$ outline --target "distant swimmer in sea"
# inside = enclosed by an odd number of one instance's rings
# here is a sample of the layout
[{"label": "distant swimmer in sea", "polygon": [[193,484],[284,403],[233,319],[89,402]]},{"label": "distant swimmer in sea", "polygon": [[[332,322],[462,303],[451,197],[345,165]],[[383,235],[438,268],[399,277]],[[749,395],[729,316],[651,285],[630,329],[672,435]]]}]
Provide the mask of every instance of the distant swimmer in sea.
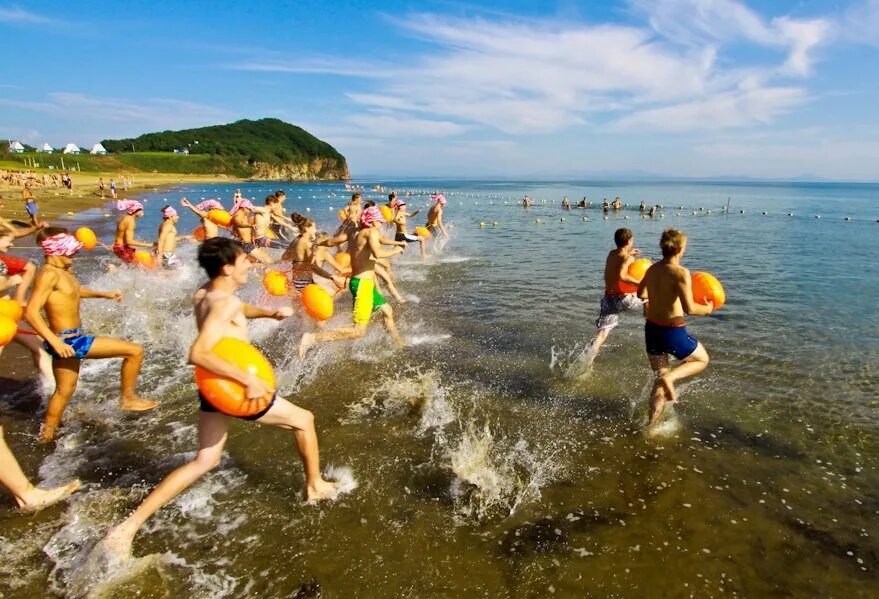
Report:
[{"label": "distant swimmer in sea", "polygon": [[565,196],[562,201],[561,206],[561,208],[566,210],[570,210],[571,206],[567,196]]},{"label": "distant swimmer in sea", "polygon": [[[190,350],[189,359],[191,364],[230,379],[245,387],[245,402],[268,402],[266,407],[242,419],[280,428],[293,433],[305,470],[305,498],[310,502],[335,498],[339,491],[337,484],[323,479],[320,472],[318,440],[312,413],[279,396],[263,379],[212,352],[218,342],[229,338],[249,343],[247,320],[258,318],[285,319],[293,313],[290,307],[266,310],[242,302],[234,293],[246,283],[252,264],[238,241],[216,237],[202,244],[197,259],[210,279],[193,297],[195,315],[199,333]],[[109,558],[126,559],[131,556],[133,539],[145,522],[161,508],[221,463],[231,416],[221,411],[199,392],[198,451],[193,459],[172,472],[152,491],[129,517],[108,532],[106,538],[93,550],[93,555],[104,555]],[[278,450],[279,457],[286,452]]]},{"label": "distant swimmer in sea", "polygon": [[185,198],[181,200],[181,205],[189,209],[201,219],[201,225],[204,231],[204,236],[205,240],[214,238],[219,236],[219,226],[212,221],[207,217],[210,210],[224,210],[223,206],[218,200],[212,199],[205,200],[196,205],[194,205]]},{"label": "distant swimmer in sea", "polygon": [[639,211],[642,213],[646,211],[647,210],[645,202],[642,200],[640,203],[639,207]]},{"label": "distant swimmer in sea", "polygon": [[633,247],[633,232],[627,228],[621,228],[616,230],[614,237],[616,248],[610,251],[607,257],[604,271],[605,291],[600,303],[600,313],[596,323],[598,332],[589,352],[589,357],[586,366],[591,365],[611,331],[619,325],[619,313],[628,310],[633,310],[642,307],[642,301],[636,297],[635,293],[625,291],[620,283],[626,283],[637,285],[639,281],[631,277],[628,272],[629,267],[641,251]]},{"label": "distant swimmer in sea", "polygon": [[375,268],[377,260],[390,258],[402,252],[404,247],[397,246],[389,250],[382,249],[381,230],[384,220],[379,209],[373,206],[363,210],[360,217],[360,229],[348,247],[352,260],[352,277],[348,285],[354,299],[353,326],[324,332],[303,334],[299,347],[299,357],[303,358],[310,347],[317,343],[359,338],[364,336],[371,317],[374,312],[381,312],[386,329],[398,348],[404,345],[395,325],[393,311],[375,285]]},{"label": "distant swimmer in sea", "polygon": [[604,214],[607,214],[610,208],[610,205],[606,197],[603,202],[602,207]]},{"label": "distant swimmer in sea", "polygon": [[650,218],[654,218],[658,207],[657,205],[653,205],[650,209],[648,215]]},{"label": "distant swimmer in sea", "polygon": [[577,208],[587,208],[589,207],[587,198],[585,195],[582,200],[577,204]]},{"label": "distant swimmer in sea", "polygon": [[614,200],[613,205],[613,209],[616,211],[620,211],[622,208],[622,203],[620,197],[616,197]]},{"label": "distant swimmer in sea", "polygon": [[176,224],[179,220],[179,216],[176,210],[170,206],[164,206],[161,211],[163,219],[159,227],[158,232],[156,246],[156,255],[162,268],[170,270],[178,270],[182,265],[182,261],[176,255],[177,242],[189,238],[188,236],[177,236]]},{"label": "distant swimmer in sea", "polygon": [[[686,250],[687,238],[683,232],[673,229],[666,229],[662,234],[660,242],[663,258],[648,269],[639,286],[638,295],[646,304],[645,342],[650,365],[656,377],[651,394],[650,405],[650,426],[657,423],[666,403],[674,403],[677,399],[675,385],[677,381],[696,374],[705,369],[709,362],[709,356],[703,345],[687,333],[683,313],[694,315],[709,315],[715,309],[711,300],[705,305],[697,303],[693,299],[690,272],[679,264]],[[673,369],[669,365],[669,353],[681,361]]]},{"label": "distant swimmer in sea", "polygon": [[289,245],[282,257],[282,261],[291,260],[291,273],[292,285],[300,294],[307,285],[314,283],[315,274],[333,281],[337,288],[342,288],[345,283],[344,277],[331,274],[315,263],[315,254],[314,247],[317,230],[313,220],[294,213],[293,218],[297,225],[300,234]]},{"label": "distant swimmer in sea", "polygon": [[117,224],[114,242],[112,249],[115,255],[126,264],[133,264],[137,247],[153,249],[153,244],[136,240],[136,219],[144,217],[144,207],[141,202],[134,200],[119,200],[116,206],[118,210],[126,212],[120,218]]},{"label": "distant swimmer in sea", "polygon": [[406,202],[404,201],[395,199],[396,204],[394,208],[395,211],[393,223],[396,228],[395,241],[399,242],[402,241],[408,243],[419,243],[422,259],[426,259],[428,256],[426,245],[427,240],[417,235],[408,233],[407,224],[407,219],[415,216],[421,211],[421,207],[409,214],[406,210]]},{"label": "distant swimmer in sea", "polygon": [[[40,437],[41,443],[54,440],[63,413],[77,386],[81,360],[90,359],[122,358],[120,394],[120,408],[129,411],[144,411],[156,407],[157,401],[143,400],[136,395],[135,388],[143,359],[143,349],[141,345],[122,340],[85,334],[80,315],[80,299],[99,298],[122,301],[121,291],[95,291],[81,286],[71,271],[74,256],[83,246],[63,227],[47,227],[39,232],[35,239],[45,255],[45,264],[37,274],[34,289],[25,311],[26,320],[44,340],[44,347],[52,357],[56,388],[49,401]],[[41,310],[46,312],[46,320],[42,317]]]},{"label": "distant swimmer in sea", "polygon": [[81,486],[80,480],[76,479],[64,485],[48,489],[41,489],[35,486],[27,479],[15,457],[6,443],[2,425],[0,425],[0,484],[7,488],[14,498],[20,511],[24,513],[33,513],[51,506],[67,498]]},{"label": "distant swimmer in sea", "polygon": [[231,230],[234,237],[240,241],[244,250],[252,260],[265,264],[273,264],[273,259],[265,250],[265,237],[257,239],[251,217],[256,208],[251,201],[236,193],[236,201],[229,213],[232,217]]}]

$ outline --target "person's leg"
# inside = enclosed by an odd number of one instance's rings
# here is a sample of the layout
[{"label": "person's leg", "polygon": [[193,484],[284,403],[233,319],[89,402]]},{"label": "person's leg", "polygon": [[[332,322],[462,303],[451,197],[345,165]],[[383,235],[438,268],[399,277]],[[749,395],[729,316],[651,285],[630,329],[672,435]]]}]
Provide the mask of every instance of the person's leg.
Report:
[{"label": "person's leg", "polygon": [[698,343],[696,349],[679,364],[673,368],[669,369],[661,375],[660,381],[668,396],[668,401],[674,403],[677,398],[674,384],[679,380],[697,374],[702,371],[708,366],[709,358],[707,352],[702,344]]},{"label": "person's leg", "polygon": [[385,326],[392,339],[397,346],[401,348],[405,346],[405,344],[400,336],[395,324],[392,307],[388,304],[384,304],[380,307],[383,317]]},{"label": "person's leg", "polygon": [[255,248],[250,254],[250,256],[256,259],[260,263],[266,265],[274,263],[274,261],[270,255],[265,251],[261,248]]},{"label": "person's leg", "polygon": [[55,390],[49,401],[39,439],[40,443],[47,443],[54,439],[64,411],[77,386],[80,367],[80,359],[54,359],[53,364],[53,374],[55,382]]},{"label": "person's leg", "polygon": [[22,471],[18,462],[5,441],[3,429],[0,425],[0,483],[10,491],[21,510],[27,512],[35,512],[50,506],[64,499],[79,488],[81,483],[78,479],[59,487],[45,490],[33,486]]},{"label": "person's leg", "polygon": [[400,294],[393,281],[390,270],[376,264],[374,270],[374,271],[387,286],[388,290],[398,303],[405,303],[406,301]]},{"label": "person's leg", "polygon": [[350,339],[356,339],[364,336],[366,331],[366,324],[359,324],[353,326],[316,333],[304,333],[300,342],[298,353],[300,359],[304,358],[309,348],[317,343],[324,342],[340,341]]},{"label": "person's leg", "polygon": [[419,239],[419,244],[421,252],[422,258],[425,259],[428,257],[427,250],[427,241],[424,237]]},{"label": "person's leg", "polygon": [[318,440],[314,424],[314,417],[311,412],[295,405],[283,398],[278,397],[266,414],[256,421],[261,424],[281,427],[288,430],[292,430],[296,439],[298,452],[303,461],[306,480],[306,499],[310,502],[314,502],[335,497],[338,491],[337,485],[322,478],[320,471]]},{"label": "person's leg", "polygon": [[223,449],[227,436],[228,421],[229,417],[218,412],[208,412],[200,411],[198,425],[199,450],[193,460],[179,467],[166,477],[159,484],[127,519],[109,531],[102,543],[117,556],[124,558],[130,557],[133,539],[140,528],[152,515],[203,476],[220,464]]},{"label": "person's leg", "polygon": [[49,384],[54,378],[52,360],[48,353],[44,350],[41,338],[34,334],[20,333],[14,337],[14,341],[28,349],[31,353],[34,366],[40,373],[43,384]]},{"label": "person's leg", "polygon": [[665,375],[669,369],[668,364],[668,356],[664,354],[660,355],[652,355],[648,354],[649,363],[654,374],[654,382],[651,390],[649,420],[648,426],[652,426],[657,423],[666,402],[666,393],[661,381],[661,377]]},{"label": "person's leg", "polygon": [[36,266],[29,261],[20,275],[22,279],[21,283],[17,286],[14,298],[18,303],[23,305],[26,303],[27,299],[26,295],[35,277],[37,271]]},{"label": "person's leg", "polygon": [[123,363],[121,369],[120,404],[121,410],[142,411],[152,409],[158,405],[158,401],[144,400],[136,395],[135,389],[137,380],[141,367],[144,353],[141,345],[122,340],[97,336],[86,355],[88,359],[123,358]]},{"label": "person's leg", "polygon": [[606,327],[598,330],[598,332],[587,354],[587,359],[583,366],[590,366],[597,356],[597,354],[614,327]]}]

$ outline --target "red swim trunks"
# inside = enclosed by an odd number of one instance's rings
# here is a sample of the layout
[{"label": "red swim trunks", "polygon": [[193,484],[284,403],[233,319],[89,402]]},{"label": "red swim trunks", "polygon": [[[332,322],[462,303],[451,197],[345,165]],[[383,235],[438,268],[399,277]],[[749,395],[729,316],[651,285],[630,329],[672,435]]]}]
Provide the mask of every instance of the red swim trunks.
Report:
[{"label": "red swim trunks", "polygon": [[131,246],[119,244],[114,244],[112,249],[115,255],[120,258],[123,262],[128,263],[132,263],[134,259],[135,253],[135,248]]},{"label": "red swim trunks", "polygon": [[3,265],[0,269],[5,270],[4,276],[14,276],[23,273],[29,261],[23,259],[5,254],[0,254],[0,261]]}]

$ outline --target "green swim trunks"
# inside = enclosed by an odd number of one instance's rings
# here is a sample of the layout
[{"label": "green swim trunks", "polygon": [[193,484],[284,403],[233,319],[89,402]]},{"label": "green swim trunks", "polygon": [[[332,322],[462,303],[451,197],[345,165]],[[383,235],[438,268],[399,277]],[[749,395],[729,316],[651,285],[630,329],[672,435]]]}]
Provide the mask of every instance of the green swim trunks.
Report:
[{"label": "green swim trunks", "polygon": [[372,279],[368,279],[352,278],[349,283],[349,288],[354,298],[354,303],[353,320],[355,324],[364,324],[368,323],[372,313],[379,309],[382,305],[386,304],[385,298],[381,295]]}]

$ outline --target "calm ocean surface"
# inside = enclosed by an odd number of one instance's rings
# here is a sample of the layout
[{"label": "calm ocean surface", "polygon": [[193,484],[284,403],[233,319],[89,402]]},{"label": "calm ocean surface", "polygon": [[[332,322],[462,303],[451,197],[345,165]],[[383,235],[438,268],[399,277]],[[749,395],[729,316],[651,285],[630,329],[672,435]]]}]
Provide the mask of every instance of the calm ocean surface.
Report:
[{"label": "calm ocean surface", "polygon": [[[387,195],[368,191],[375,182],[397,190],[446,191],[452,236],[444,250],[423,264],[413,247],[394,266],[399,287],[409,303],[394,308],[407,349],[395,350],[376,322],[359,342],[324,345],[300,362],[293,358],[300,334],[315,327],[307,318],[251,324],[254,341],[275,363],[282,393],[316,414],[323,463],[358,487],[333,503],[313,508],[302,504],[303,475],[291,435],[244,422],[233,423],[223,465],[154,517],[135,540],[136,564],[115,582],[91,590],[109,597],[370,597],[533,596],[656,597],[767,596],[876,597],[879,552],[879,185],[430,181],[365,181],[365,196],[384,202]],[[86,587],[78,569],[91,546],[172,469],[193,455],[198,404],[186,353],[195,333],[189,297],[204,280],[194,261],[195,246],[183,243],[180,253],[189,265],[175,278],[105,268],[116,259],[98,250],[77,260],[77,271],[90,287],[124,289],[125,303],[86,301],[83,321],[92,332],[142,341],[148,351],[139,389],[163,402],[153,415],[125,417],[114,408],[119,362],[87,362],[61,438],[53,449],[34,445],[40,402],[28,391],[3,400],[3,423],[25,470],[50,483],[80,476],[87,486],[67,504],[28,518],[0,506],[0,595],[11,597],[75,596]],[[656,259],[661,230],[672,225],[690,237],[684,266],[714,273],[726,287],[727,305],[711,317],[689,318],[688,325],[712,356],[709,369],[681,387],[681,401],[655,437],[643,434],[650,377],[640,313],[625,315],[589,372],[573,379],[564,375],[594,336],[605,255],[619,226],[630,227],[643,254]],[[287,211],[309,212],[324,230],[336,229],[336,212],[350,196],[342,184],[253,184],[239,186],[259,201],[276,188],[288,191]],[[198,186],[145,194],[148,215],[138,222],[138,238],[154,239],[163,199],[217,197],[229,206],[235,185]],[[561,211],[561,197],[597,203],[620,195],[627,208],[604,219],[600,209]],[[99,237],[110,242],[115,211],[107,207],[70,218],[71,226],[97,218]],[[350,323],[350,297],[339,299],[330,327]],[[265,301],[257,274],[241,295],[253,302]],[[637,204],[662,204],[661,217],[642,219]],[[180,232],[191,232],[197,219],[183,208]],[[417,195],[408,207],[427,206],[427,195]],[[537,201],[530,210],[520,207],[526,193]]]}]

